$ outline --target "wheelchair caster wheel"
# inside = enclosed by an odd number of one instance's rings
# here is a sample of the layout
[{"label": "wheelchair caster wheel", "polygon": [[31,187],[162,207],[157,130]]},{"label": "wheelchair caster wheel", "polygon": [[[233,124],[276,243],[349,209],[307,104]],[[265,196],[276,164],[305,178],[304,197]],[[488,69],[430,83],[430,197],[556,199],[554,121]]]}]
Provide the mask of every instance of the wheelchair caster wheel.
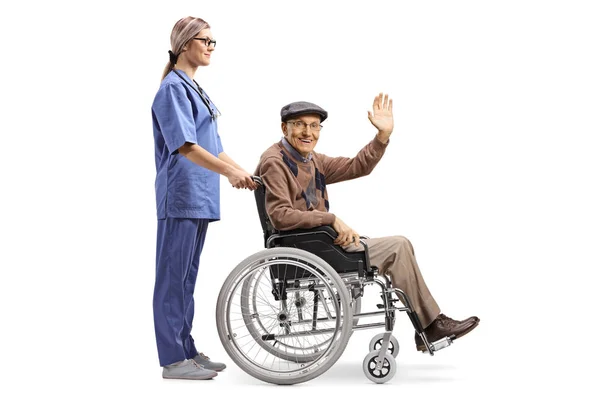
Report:
[{"label": "wheelchair caster wheel", "polygon": [[[384,333],[381,333],[374,336],[371,340],[369,346],[369,351],[379,351],[382,345]],[[391,355],[396,358],[399,353],[399,344],[397,339],[392,335],[390,338],[390,340],[387,353]]]},{"label": "wheelchair caster wheel", "polygon": [[396,374],[396,360],[389,354],[385,354],[381,370],[377,370],[377,359],[380,351],[371,351],[365,358],[363,362],[363,371],[368,379],[376,383],[384,383],[390,380]]}]

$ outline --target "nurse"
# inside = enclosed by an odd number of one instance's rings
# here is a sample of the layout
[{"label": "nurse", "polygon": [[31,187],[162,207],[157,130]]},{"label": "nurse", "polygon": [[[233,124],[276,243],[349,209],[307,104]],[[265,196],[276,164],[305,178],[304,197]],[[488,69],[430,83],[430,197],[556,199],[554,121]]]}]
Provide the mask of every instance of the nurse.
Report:
[{"label": "nurse", "polygon": [[160,364],[163,368],[163,378],[188,379],[211,379],[224,369],[226,365],[211,360],[196,349],[191,333],[194,310],[193,296],[202,248],[209,223],[220,219],[219,175],[224,175],[235,188],[256,189],[251,176],[224,152],[217,127],[219,111],[194,78],[197,68],[209,65],[216,45],[208,23],[199,18],[187,17],[176,22],[171,34],[170,62],[166,66],[161,84],[153,102],[152,111],[157,176],[155,184],[158,222],[156,264],[156,276],[153,303],[155,331]]}]

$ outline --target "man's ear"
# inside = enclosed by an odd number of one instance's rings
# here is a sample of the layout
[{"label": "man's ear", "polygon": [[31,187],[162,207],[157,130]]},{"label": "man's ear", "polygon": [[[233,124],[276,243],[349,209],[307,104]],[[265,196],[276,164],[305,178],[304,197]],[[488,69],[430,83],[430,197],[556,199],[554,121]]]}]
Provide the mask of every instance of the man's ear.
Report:
[{"label": "man's ear", "polygon": [[284,136],[288,135],[287,134],[287,123],[283,122],[281,124],[282,131]]}]

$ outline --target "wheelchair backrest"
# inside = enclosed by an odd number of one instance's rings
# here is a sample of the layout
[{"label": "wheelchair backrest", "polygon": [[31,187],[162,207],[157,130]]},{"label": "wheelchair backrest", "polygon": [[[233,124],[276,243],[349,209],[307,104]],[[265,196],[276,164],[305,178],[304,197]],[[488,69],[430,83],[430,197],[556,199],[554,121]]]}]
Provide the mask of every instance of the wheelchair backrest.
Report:
[{"label": "wheelchair backrest", "polygon": [[252,178],[259,184],[259,187],[254,191],[257,208],[258,213],[262,228],[264,237],[265,247],[267,239],[276,231],[272,225],[268,215],[266,211],[266,205],[265,201],[266,193],[266,188],[261,178],[256,176]]},{"label": "wheelchair backrest", "polygon": [[[365,252],[346,252],[339,246],[334,244],[334,240],[337,235],[331,226],[324,226],[307,229],[298,229],[291,231],[278,231],[273,226],[266,211],[266,205],[265,201],[267,189],[261,178],[253,176],[254,181],[260,186],[254,191],[257,209],[264,236],[264,246],[267,247],[267,240],[274,234],[278,234],[277,246],[292,247],[302,249],[318,256],[330,265],[338,272],[354,272],[358,271],[358,275],[362,277],[367,269],[365,266],[369,264],[368,257]],[[271,278],[289,277],[286,273],[279,270],[274,270],[275,266],[271,270]]]}]

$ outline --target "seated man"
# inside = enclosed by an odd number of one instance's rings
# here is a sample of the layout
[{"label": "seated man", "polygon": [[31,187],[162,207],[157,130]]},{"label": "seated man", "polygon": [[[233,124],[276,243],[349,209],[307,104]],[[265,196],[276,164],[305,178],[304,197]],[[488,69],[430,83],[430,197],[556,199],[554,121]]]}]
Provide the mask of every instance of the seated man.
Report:
[{"label": "seated man", "polygon": [[[330,212],[326,185],[368,175],[383,156],[393,129],[392,100],[380,93],[374,100],[373,111],[368,113],[369,120],[378,130],[376,135],[354,158],[330,157],[313,151],[320,136],[321,124],[327,117],[327,112],[317,105],[306,102],[297,102],[286,105],[281,109],[282,129],[284,138],[267,149],[262,155],[255,174],[261,176],[266,186],[266,210],[274,227],[279,230],[289,230],[301,228],[311,228],[323,225],[331,225],[339,235],[335,242],[347,251],[359,251],[359,234],[349,227],[337,216]],[[440,313],[440,308],[427,288],[416,261],[411,243],[403,235],[381,238],[367,239],[371,264],[377,266],[380,273],[389,275],[393,286],[402,290],[409,298],[420,320],[429,341],[435,341],[449,335],[463,336],[475,328],[480,320],[475,316],[462,321],[456,321]],[[415,339],[418,350],[425,351],[425,345],[416,333]]]}]

